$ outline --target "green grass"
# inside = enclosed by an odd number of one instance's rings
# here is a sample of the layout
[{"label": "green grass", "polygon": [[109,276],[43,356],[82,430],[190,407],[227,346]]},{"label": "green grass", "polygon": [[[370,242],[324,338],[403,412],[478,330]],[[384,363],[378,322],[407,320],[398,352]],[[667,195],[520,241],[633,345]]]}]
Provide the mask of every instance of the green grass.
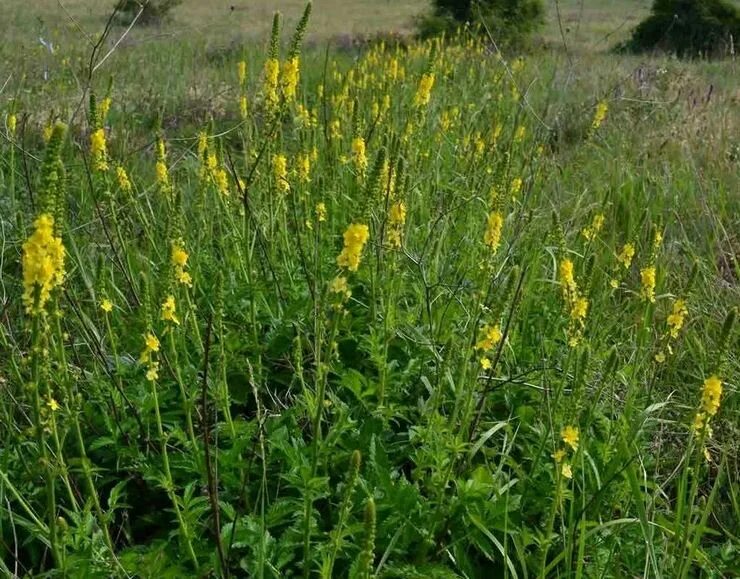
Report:
[{"label": "green grass", "polygon": [[[216,9],[186,2],[162,29],[136,30],[92,76],[93,103],[85,90],[90,51],[52,1],[10,11],[21,51],[13,52],[0,112],[0,575],[122,577],[252,576],[257,577],[730,577],[738,573],[740,338],[728,323],[740,302],[740,197],[736,62],[682,62],[666,57],[624,57],[595,49],[629,2],[586,6],[578,35],[572,27],[577,2],[561,3],[570,27],[567,53],[551,20],[543,36],[551,42],[521,58],[499,59],[477,40],[463,38],[442,46],[326,48],[324,40],[347,30],[385,30],[399,19],[367,2],[354,23],[339,4],[316,3],[303,53],[296,101],[284,94],[270,106],[263,68],[269,52],[269,14],[236,30]],[[56,217],[51,233],[66,249],[64,280],[53,288],[41,315],[27,311],[22,296],[39,290],[24,280],[39,244],[27,244],[41,213]],[[717,375],[724,387],[711,431],[692,429],[706,379]],[[339,260],[351,223],[369,227],[356,272]],[[85,30],[100,32],[104,10],[89,2],[69,3],[65,7]],[[35,48],[34,11],[44,15],[56,52]],[[108,170],[97,167],[90,136],[104,127]],[[430,69],[436,73],[428,104],[415,102],[420,81]],[[647,299],[641,272],[656,267],[655,301]],[[669,322],[679,299],[686,302],[686,316],[673,336]],[[59,119],[69,125],[46,143],[42,133]],[[628,268],[617,260],[627,242],[637,250]],[[299,5],[286,3],[287,29],[298,20]],[[156,178],[157,160],[167,167],[171,187]],[[567,259],[573,262],[574,286],[560,273]],[[237,81],[237,61],[247,61],[246,85]],[[499,244],[491,246],[496,215],[502,218]],[[279,60],[287,57],[291,32],[283,33]],[[304,156],[310,157],[310,181],[298,172]],[[413,15],[419,5],[401,2],[391,7]],[[579,429],[578,445],[562,433],[566,425]],[[593,126],[598,105],[607,105],[604,121]],[[129,174],[131,190],[115,174],[119,165]],[[589,302],[585,317],[576,315],[579,297]],[[105,95],[112,99],[105,119],[98,110]],[[362,135],[368,166],[353,143]],[[158,337],[158,349],[145,348],[148,333]],[[247,96],[248,117],[239,113],[241,95]],[[274,169],[284,154],[288,173]]]}]

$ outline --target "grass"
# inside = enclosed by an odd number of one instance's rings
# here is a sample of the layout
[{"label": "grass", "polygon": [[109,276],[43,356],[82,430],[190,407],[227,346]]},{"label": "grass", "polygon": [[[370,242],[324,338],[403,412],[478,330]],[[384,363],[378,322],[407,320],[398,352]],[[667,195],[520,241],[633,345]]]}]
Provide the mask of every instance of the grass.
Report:
[{"label": "grass", "polygon": [[[740,302],[740,202],[736,62],[680,62],[667,57],[634,58],[598,52],[602,9],[590,4],[567,52],[547,45],[524,56],[497,57],[479,37],[396,46],[326,47],[323,40],[351,27],[339,10],[316,4],[294,94],[289,53],[297,9],[287,18],[286,31],[270,43],[269,20],[235,32],[190,2],[163,29],[137,30],[86,80],[107,49],[95,55],[50,2],[32,8],[57,17],[60,29],[47,28],[59,49],[13,52],[0,113],[0,570],[7,576],[130,577],[238,576],[401,577],[730,577],[738,573],[738,431],[739,333],[731,323]],[[100,30],[103,18],[83,2],[64,5],[87,31]],[[17,9],[13,34],[32,39],[33,14]],[[357,25],[357,30],[386,29],[390,12]],[[269,56],[281,63],[277,87],[269,84]],[[577,3],[561,4],[568,23]],[[605,20],[621,19],[613,6]]]}]

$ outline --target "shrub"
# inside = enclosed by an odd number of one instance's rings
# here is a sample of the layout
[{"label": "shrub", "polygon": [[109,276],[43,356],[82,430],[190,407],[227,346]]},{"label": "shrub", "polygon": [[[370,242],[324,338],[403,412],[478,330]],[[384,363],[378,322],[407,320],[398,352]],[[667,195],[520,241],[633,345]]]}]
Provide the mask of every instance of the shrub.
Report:
[{"label": "shrub", "polygon": [[725,0],[655,0],[650,16],[638,25],[626,47],[636,52],[659,49],[674,53],[680,56],[710,55],[725,54],[729,51],[732,41],[736,42],[740,35],[740,12]]},{"label": "shrub", "polygon": [[508,45],[520,45],[542,24],[544,12],[542,0],[433,0],[434,8],[432,14],[422,19],[420,29],[422,36],[431,36],[453,30],[463,24],[480,22],[483,32],[487,28],[497,43]]},{"label": "shrub", "polygon": [[159,24],[171,16],[171,11],[176,7],[182,3],[182,0],[149,0],[147,3],[142,0],[119,0],[117,8],[118,12],[124,24],[130,24],[141,9],[141,15],[138,20],[139,23],[147,25],[154,25]]}]

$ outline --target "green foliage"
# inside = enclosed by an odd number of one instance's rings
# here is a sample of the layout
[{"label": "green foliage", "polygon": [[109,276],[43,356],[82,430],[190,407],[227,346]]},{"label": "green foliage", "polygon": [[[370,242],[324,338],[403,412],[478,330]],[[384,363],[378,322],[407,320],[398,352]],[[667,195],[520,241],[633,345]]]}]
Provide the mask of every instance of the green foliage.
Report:
[{"label": "green foliage", "polygon": [[480,28],[481,34],[488,30],[498,45],[520,45],[526,42],[529,36],[542,25],[544,16],[544,7],[541,0],[433,0],[433,14],[421,18],[420,31],[423,37],[435,36],[445,32],[450,33],[468,23]]},{"label": "green foliage", "polygon": [[636,27],[626,48],[635,51],[661,50],[673,53],[683,57],[693,57],[703,55],[725,56],[730,52],[731,46],[740,40],[740,11],[727,0],[655,0],[650,15]]}]

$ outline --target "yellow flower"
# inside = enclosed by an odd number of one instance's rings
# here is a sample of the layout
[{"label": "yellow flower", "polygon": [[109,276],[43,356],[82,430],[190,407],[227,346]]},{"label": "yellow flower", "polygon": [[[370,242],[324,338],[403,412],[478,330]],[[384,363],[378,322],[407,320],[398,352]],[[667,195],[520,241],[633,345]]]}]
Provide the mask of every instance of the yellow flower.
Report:
[{"label": "yellow flower", "polygon": [[592,222],[590,226],[583,229],[581,233],[588,241],[592,241],[603,227],[605,219],[605,216],[602,214],[598,214],[594,216],[594,217]]},{"label": "yellow flower", "polygon": [[623,247],[617,258],[619,262],[623,265],[625,269],[629,269],[635,254],[635,246],[631,243],[626,243]]},{"label": "yellow flower", "polygon": [[510,186],[510,193],[513,200],[518,196],[522,189],[523,181],[520,177],[515,177],[517,178],[512,179]]},{"label": "yellow flower", "polygon": [[107,117],[112,102],[110,97],[106,97],[101,100],[98,108],[99,112],[99,118],[101,123],[105,121]]},{"label": "yellow flower", "polygon": [[248,110],[247,96],[243,95],[240,97],[239,104],[240,118],[243,120],[247,118]]},{"label": "yellow flower", "polygon": [[291,189],[287,177],[287,158],[281,154],[273,155],[272,162],[272,169],[273,175],[278,191],[285,193]]},{"label": "yellow flower", "polygon": [[54,288],[59,287],[63,282],[65,274],[64,266],[65,256],[65,251],[61,238],[54,235],[54,219],[51,215],[44,213],[37,218],[34,223],[35,230],[23,245],[22,251],[23,287],[24,285],[23,301],[27,313],[32,314],[41,313]]},{"label": "yellow flower", "polygon": [[423,107],[427,106],[430,100],[431,93],[435,80],[435,75],[431,71],[423,74],[419,82],[414,99],[414,107]]},{"label": "yellow flower", "polygon": [[325,202],[319,202],[316,206],[315,210],[317,221],[321,223],[326,221],[326,216],[327,212]]},{"label": "yellow flower", "polygon": [[299,182],[304,183],[310,182],[310,174],[311,162],[310,157],[308,153],[301,152],[297,154],[296,163],[296,171],[297,177]]},{"label": "yellow flower", "polygon": [[573,474],[571,465],[567,463],[564,463],[561,468],[561,472],[564,478],[568,479],[572,479]]},{"label": "yellow flower", "polygon": [[503,225],[503,214],[499,211],[494,211],[489,214],[487,222],[487,227],[484,236],[484,242],[491,250],[495,254],[500,244]]},{"label": "yellow flower", "polygon": [[561,437],[564,443],[571,447],[575,452],[578,448],[579,438],[579,429],[571,425],[566,425],[561,431]]},{"label": "yellow flower", "polygon": [[655,354],[654,358],[657,363],[664,363],[666,359],[666,357],[665,352],[661,351],[656,354]]},{"label": "yellow flower", "polygon": [[562,462],[567,452],[563,449],[558,449],[551,455],[555,462],[558,463]]},{"label": "yellow flower", "polygon": [[682,299],[677,299],[673,305],[672,312],[667,319],[667,324],[669,328],[670,335],[673,339],[677,338],[680,331],[684,324],[685,318],[688,313],[686,302]]},{"label": "yellow flower", "polygon": [[572,261],[566,258],[559,263],[559,274],[561,283],[566,291],[574,291],[576,287],[574,276],[574,265]]},{"label": "yellow flower", "polygon": [[644,300],[654,303],[655,299],[656,273],[656,268],[653,266],[642,268],[640,272],[642,286],[641,290],[641,294]]},{"label": "yellow flower", "polygon": [[356,136],[352,141],[351,145],[352,157],[353,162],[358,175],[359,176],[364,176],[368,165],[368,160],[366,154],[366,148],[364,138],[360,136]]},{"label": "yellow flower", "polygon": [[293,57],[283,63],[282,70],[282,77],[281,82],[283,95],[286,101],[290,102],[294,100],[296,95],[296,91],[299,79],[299,57]]},{"label": "yellow flower", "polygon": [[339,119],[333,119],[329,124],[329,135],[332,140],[337,140],[341,139],[341,123]]},{"label": "yellow flower", "polygon": [[399,201],[390,206],[388,217],[389,226],[388,237],[389,243],[391,247],[400,248],[401,246],[403,229],[406,221],[407,209],[405,203],[401,201]]},{"label": "yellow flower", "polygon": [[162,320],[171,322],[177,325],[181,324],[176,314],[176,306],[175,299],[173,295],[169,295],[164,302],[161,307],[161,316]]},{"label": "yellow flower", "polygon": [[121,165],[116,167],[116,176],[119,187],[123,192],[127,193],[131,192],[132,188],[130,180],[126,171]]},{"label": "yellow flower", "polygon": [[335,277],[329,284],[329,291],[332,293],[339,293],[348,296],[350,295],[350,291],[348,287],[348,283],[346,277],[340,275]]},{"label": "yellow flower", "polygon": [[46,403],[46,404],[51,411],[51,412],[55,412],[59,410],[60,406],[57,401],[53,398],[49,397]]},{"label": "yellow flower", "polygon": [[479,350],[488,351],[492,350],[502,339],[503,335],[498,324],[492,325],[487,324],[481,329],[482,336],[475,345],[475,349]]},{"label": "yellow flower", "polygon": [[709,417],[713,417],[719,409],[722,392],[722,381],[715,375],[713,375],[704,381],[702,395],[701,407],[704,413]]},{"label": "yellow flower", "polygon": [[246,79],[246,74],[247,68],[245,60],[240,60],[237,64],[237,69],[238,81],[241,86],[245,85]]},{"label": "yellow flower", "polygon": [[160,343],[157,337],[153,333],[149,332],[144,336],[144,348],[140,356],[140,362],[148,364],[151,360],[151,355],[154,353],[159,352],[160,347]]},{"label": "yellow flower", "polygon": [[279,67],[279,62],[274,58],[269,58],[265,63],[264,67],[263,96],[268,111],[272,112],[277,108],[278,102],[278,95],[277,91],[278,87]]},{"label": "yellow flower", "polygon": [[486,357],[484,357],[480,359],[480,364],[483,370],[488,370],[492,367],[492,363],[490,359]]},{"label": "yellow flower", "polygon": [[619,287],[619,282],[616,278],[612,278],[609,283],[611,288],[616,289]]},{"label": "yellow flower", "polygon": [[189,273],[185,271],[185,269],[189,256],[182,246],[181,241],[177,242],[173,242],[171,250],[171,263],[174,269],[174,276],[176,281],[181,284],[190,287],[192,286],[192,279]]},{"label": "yellow flower", "polygon": [[350,271],[357,271],[360,263],[362,251],[369,237],[369,229],[367,225],[363,224],[353,224],[349,225],[343,235],[344,243],[343,249],[337,258],[337,263],[339,267],[348,269]]},{"label": "yellow flower", "polygon": [[573,302],[571,312],[571,317],[576,320],[581,320],[585,319],[587,314],[589,303],[587,299],[582,296],[578,296]]},{"label": "yellow flower", "polygon": [[152,362],[149,366],[146,373],[146,379],[151,382],[156,381],[159,377],[158,373],[159,365],[157,362]]},{"label": "yellow flower", "polygon": [[606,101],[601,101],[597,105],[591,127],[592,131],[596,131],[600,127],[604,120],[606,116],[608,109],[608,105]]},{"label": "yellow flower", "polygon": [[113,303],[108,299],[106,298],[101,301],[100,307],[105,313],[109,313],[112,311],[113,307]]},{"label": "yellow flower", "polygon": [[103,128],[99,128],[91,133],[90,138],[90,147],[93,164],[93,168],[97,171],[108,171],[106,136]]},{"label": "yellow flower", "polygon": [[517,143],[521,143],[524,139],[526,135],[526,129],[525,127],[520,125],[516,130],[514,136],[514,142]]},{"label": "yellow flower", "polygon": [[158,160],[155,166],[156,180],[160,187],[165,192],[169,190],[170,184],[169,173],[165,162]]},{"label": "yellow flower", "polygon": [[17,125],[17,118],[14,113],[10,113],[7,117],[7,127],[9,135],[12,137],[15,133]]}]

